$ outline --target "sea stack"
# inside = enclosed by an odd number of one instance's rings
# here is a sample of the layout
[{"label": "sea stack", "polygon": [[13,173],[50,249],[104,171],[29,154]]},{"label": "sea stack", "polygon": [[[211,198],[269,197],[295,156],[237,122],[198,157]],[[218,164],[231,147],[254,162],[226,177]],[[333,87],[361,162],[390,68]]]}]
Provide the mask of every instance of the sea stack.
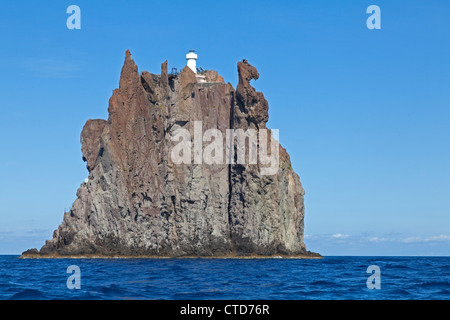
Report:
[{"label": "sea stack", "polygon": [[[236,90],[215,71],[199,69],[196,73],[187,65],[179,72],[168,73],[167,61],[161,64],[161,74],[154,74],[144,71],[140,74],[131,54],[127,50],[118,88],[114,90],[109,102],[109,116],[107,120],[88,120],[81,133],[82,154],[90,176],[80,185],[73,207],[64,214],[63,222],[40,250],[32,249],[23,253],[22,258],[79,257],[268,257],[276,256],[303,257],[320,257],[320,255],[307,251],[303,241],[304,219],[304,192],[298,176],[292,169],[289,155],[281,146],[274,148],[268,143],[268,151],[277,156],[276,170],[264,174],[264,169],[274,164],[262,163],[260,153],[255,162],[248,159],[252,157],[252,141],[249,134],[244,145],[226,136],[230,132],[257,132],[259,137],[264,130],[269,142],[273,142],[274,132],[265,126],[268,119],[268,104],[263,94],[252,87],[250,81],[259,77],[258,71],[245,60],[237,64],[239,81]],[[193,152],[182,155],[187,162],[174,161],[174,147],[181,143],[180,132],[189,133],[193,143],[187,144]],[[223,154],[211,163],[207,161],[207,148],[215,140],[217,146],[224,146]],[[205,137],[208,129],[223,132],[222,136]],[[244,146],[246,163],[238,162],[237,155]],[[261,140],[253,140],[254,150],[263,150]],[[198,128],[203,135],[198,147]],[[213,155],[218,156],[218,148]]]}]

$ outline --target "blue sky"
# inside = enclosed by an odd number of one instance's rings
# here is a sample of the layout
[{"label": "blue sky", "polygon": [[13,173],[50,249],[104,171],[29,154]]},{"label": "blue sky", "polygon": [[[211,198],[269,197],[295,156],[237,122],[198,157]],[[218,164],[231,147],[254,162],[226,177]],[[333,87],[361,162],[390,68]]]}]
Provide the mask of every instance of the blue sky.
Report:
[{"label": "blue sky", "polygon": [[[260,79],[252,83],[269,101],[269,127],[279,129],[281,144],[289,151],[294,169],[299,175],[306,192],[305,242],[308,249],[327,255],[448,255],[450,251],[450,29],[448,21],[450,6],[448,1],[190,1],[57,1],[32,1],[3,2],[0,12],[1,35],[0,70],[1,115],[0,120],[0,253],[19,253],[31,247],[40,248],[62,221],[64,211],[69,209],[76,198],[76,190],[88,174],[82,159],[79,135],[88,118],[107,118],[108,99],[117,86],[126,48],[130,49],[140,71],[160,72],[160,64],[167,59],[170,67],[184,67],[186,52],[193,47],[199,55],[198,66],[216,71],[235,86],[237,82],[237,62],[245,58],[259,70]],[[381,9],[381,30],[370,30],[366,27],[367,7],[376,3]],[[71,3],[81,7],[81,30],[68,30],[66,9]]]}]

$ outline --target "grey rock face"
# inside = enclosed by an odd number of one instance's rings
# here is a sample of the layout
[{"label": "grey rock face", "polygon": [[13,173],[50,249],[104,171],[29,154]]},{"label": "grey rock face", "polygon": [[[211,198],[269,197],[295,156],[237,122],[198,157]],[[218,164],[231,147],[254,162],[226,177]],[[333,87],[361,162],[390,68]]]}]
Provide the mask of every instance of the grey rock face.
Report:
[{"label": "grey rock face", "polygon": [[[315,255],[306,250],[303,241],[304,207],[303,203],[304,191],[296,173],[292,171],[289,156],[280,146],[278,172],[273,175],[260,175],[261,164],[174,164],[171,155],[175,142],[171,138],[177,129],[187,129],[194,138],[194,121],[200,121],[204,129],[218,129],[224,133],[229,129],[265,129],[268,118],[268,104],[262,93],[256,92],[249,82],[259,76],[255,68],[245,61],[238,64],[239,82],[236,91],[214,71],[205,72],[212,85],[198,84],[195,74],[186,66],[177,77],[167,73],[167,62],[162,64],[161,75],[154,75],[145,71],[140,75],[129,51],[127,51],[118,89],[114,90],[109,102],[109,120],[88,120],[81,134],[82,153],[89,172],[89,181],[78,188],[76,200],[51,239],[40,250],[39,255],[78,255],[167,256],[278,255]],[[223,146],[227,142],[223,135]]]}]

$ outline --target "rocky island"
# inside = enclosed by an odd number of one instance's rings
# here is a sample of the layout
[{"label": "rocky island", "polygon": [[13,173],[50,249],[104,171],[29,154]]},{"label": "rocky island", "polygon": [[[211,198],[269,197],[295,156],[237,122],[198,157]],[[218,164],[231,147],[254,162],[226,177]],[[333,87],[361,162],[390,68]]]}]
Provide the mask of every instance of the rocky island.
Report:
[{"label": "rocky island", "polygon": [[[276,171],[262,175],[262,170],[270,164],[259,161],[244,163],[236,161],[236,155],[246,144],[230,144],[227,134],[229,129],[245,132],[266,130],[271,141],[274,132],[265,127],[268,117],[268,104],[263,94],[252,87],[250,81],[259,77],[258,71],[245,60],[237,63],[239,82],[236,89],[213,70],[194,70],[188,65],[179,72],[168,73],[167,61],[161,64],[161,74],[141,73],[127,50],[118,88],[114,90],[109,102],[109,116],[107,120],[87,120],[81,134],[83,159],[86,163],[89,176],[80,186],[73,207],[64,214],[63,222],[40,250],[31,249],[24,252],[21,258],[108,257],[287,257],[315,258],[321,255],[306,250],[303,240],[304,220],[304,192],[298,176],[292,169],[289,155],[283,147],[269,148],[276,156]],[[192,160],[189,148],[193,150],[193,162],[174,161],[174,147],[182,138],[174,139],[177,132],[187,132],[196,138],[195,125],[203,130],[203,145],[183,144],[183,159]],[[225,159],[231,149],[230,161],[206,161],[208,157],[197,156],[208,148],[205,137],[207,129],[216,129],[224,134],[208,138],[228,147],[223,156],[214,150],[215,159]],[[251,145],[262,148],[262,141],[250,140],[250,135],[246,135],[249,141],[244,154],[248,158],[252,156]]]}]

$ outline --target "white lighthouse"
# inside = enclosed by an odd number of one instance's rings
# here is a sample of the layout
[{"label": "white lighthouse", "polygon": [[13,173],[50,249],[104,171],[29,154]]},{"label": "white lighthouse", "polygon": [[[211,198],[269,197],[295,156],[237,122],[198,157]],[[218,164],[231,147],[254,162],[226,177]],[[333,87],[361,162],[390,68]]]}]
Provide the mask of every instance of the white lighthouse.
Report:
[{"label": "white lighthouse", "polygon": [[188,54],[186,54],[187,66],[195,73],[197,73],[196,62],[197,58],[197,54],[195,53],[193,49],[190,49]]}]

